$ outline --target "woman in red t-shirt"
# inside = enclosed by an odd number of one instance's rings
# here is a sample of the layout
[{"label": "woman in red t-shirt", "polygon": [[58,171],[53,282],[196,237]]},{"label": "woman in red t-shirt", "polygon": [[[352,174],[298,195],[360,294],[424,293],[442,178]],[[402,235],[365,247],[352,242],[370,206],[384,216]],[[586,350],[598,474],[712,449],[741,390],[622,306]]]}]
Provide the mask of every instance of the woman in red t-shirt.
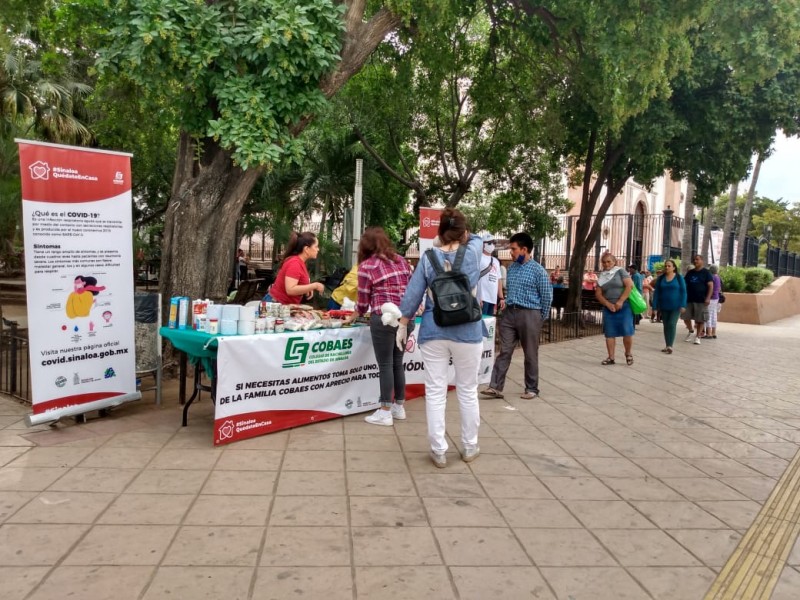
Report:
[{"label": "woman in red t-shirt", "polygon": [[287,246],[287,250],[277,276],[264,300],[287,304],[300,304],[304,298],[310,299],[315,291],[321,293],[325,290],[323,284],[318,282],[311,283],[306,265],[306,261],[317,257],[319,250],[319,243],[314,233],[306,232],[299,234],[293,233]]}]

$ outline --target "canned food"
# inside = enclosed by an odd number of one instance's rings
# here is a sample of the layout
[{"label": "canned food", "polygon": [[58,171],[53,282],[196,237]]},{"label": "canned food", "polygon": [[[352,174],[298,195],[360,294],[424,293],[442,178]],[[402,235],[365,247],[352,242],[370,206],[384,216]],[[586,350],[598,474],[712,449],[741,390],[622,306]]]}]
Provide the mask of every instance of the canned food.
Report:
[{"label": "canned food", "polygon": [[275,332],[277,333],[281,333],[285,331],[285,324],[283,319],[281,318],[276,318],[274,328],[275,326]]}]

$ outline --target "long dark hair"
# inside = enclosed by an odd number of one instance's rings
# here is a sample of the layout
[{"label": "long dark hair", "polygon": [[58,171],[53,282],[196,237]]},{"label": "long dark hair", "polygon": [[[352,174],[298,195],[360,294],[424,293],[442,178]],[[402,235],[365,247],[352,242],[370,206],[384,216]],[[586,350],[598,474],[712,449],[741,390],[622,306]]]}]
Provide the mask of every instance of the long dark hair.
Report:
[{"label": "long dark hair", "polygon": [[369,258],[375,256],[392,262],[396,261],[397,254],[390,240],[382,227],[377,226],[373,226],[367,228],[363,233],[359,243],[358,252],[358,262],[360,263]]},{"label": "long dark hair", "polygon": [[292,232],[283,259],[284,260],[291,256],[298,255],[307,247],[313,246],[317,239],[316,235],[311,232],[305,232],[298,234],[296,232]]},{"label": "long dark hair", "polygon": [[457,241],[463,242],[468,228],[466,218],[462,212],[454,208],[446,208],[441,214],[438,235],[443,245],[450,244]]},{"label": "long dark hair", "polygon": [[84,283],[84,290],[89,291],[93,296],[97,296],[99,292],[97,289],[90,289],[97,287],[98,282],[96,278],[89,276],[84,276],[80,275],[75,277],[75,281],[79,280]]}]

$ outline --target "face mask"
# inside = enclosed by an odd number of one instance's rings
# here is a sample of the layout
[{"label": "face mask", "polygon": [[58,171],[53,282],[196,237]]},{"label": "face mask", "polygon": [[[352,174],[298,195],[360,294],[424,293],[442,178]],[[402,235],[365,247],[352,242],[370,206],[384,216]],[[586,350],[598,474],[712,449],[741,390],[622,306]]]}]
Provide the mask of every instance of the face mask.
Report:
[{"label": "face mask", "polygon": [[524,264],[525,260],[525,256],[524,254],[520,254],[515,260],[518,264]]},{"label": "face mask", "polygon": [[489,253],[492,253],[495,249],[495,244],[491,243],[486,243],[488,244],[484,244],[484,250]]}]

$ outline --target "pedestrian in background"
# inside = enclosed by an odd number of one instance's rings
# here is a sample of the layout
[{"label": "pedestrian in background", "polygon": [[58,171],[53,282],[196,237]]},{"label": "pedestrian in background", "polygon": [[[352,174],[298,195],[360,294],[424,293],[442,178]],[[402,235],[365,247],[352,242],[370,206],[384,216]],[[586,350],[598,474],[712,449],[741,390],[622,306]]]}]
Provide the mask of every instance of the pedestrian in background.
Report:
[{"label": "pedestrian in background", "polygon": [[647,311],[645,314],[645,318],[649,318],[652,323],[655,319],[655,312],[652,307],[653,287],[655,280],[650,271],[648,270],[644,270],[644,276],[642,285],[644,298],[647,304]]},{"label": "pedestrian in background", "polygon": [[627,365],[633,365],[632,345],[634,332],[634,322],[633,313],[627,299],[633,287],[633,281],[628,272],[617,265],[616,257],[609,252],[605,252],[601,257],[601,265],[603,269],[598,276],[598,284],[595,290],[596,299],[603,307],[603,325],[608,357],[602,361],[602,365],[615,365],[615,359],[616,337],[622,337]]},{"label": "pedestrian in background", "polygon": [[503,398],[503,390],[507,373],[517,342],[521,343],[524,359],[524,392],[519,396],[523,399],[535,399],[539,393],[539,378],[538,357],[539,337],[543,322],[549,315],[553,294],[552,288],[547,271],[536,261],[532,258],[533,241],[530,235],[521,231],[510,238],[509,247],[513,261],[508,268],[507,277],[507,292],[505,300],[500,303],[503,313],[497,328],[500,341],[500,350],[495,361],[489,386],[481,392],[482,396],[490,398]]},{"label": "pedestrian in background", "polygon": [[687,271],[684,277],[687,293],[687,302],[684,314],[684,322],[688,331],[685,342],[692,342],[699,346],[704,335],[704,326],[706,318],[707,308],[710,304],[711,297],[713,292],[713,278],[711,272],[704,267],[704,257],[698,254],[693,257],[693,268]]},{"label": "pedestrian in background", "polygon": [[706,333],[703,339],[717,339],[716,331],[717,329],[718,315],[721,309],[720,296],[722,289],[722,283],[718,271],[717,265],[710,265],[708,269],[712,276],[713,284],[713,290],[707,310],[706,321]]},{"label": "pedestrian in background", "polygon": [[[638,271],[638,265],[634,264],[630,264],[628,267],[628,272],[631,277],[634,286],[639,292],[644,297],[644,289],[643,285],[644,279],[643,275]],[[634,326],[638,325],[641,320],[641,315],[637,314],[634,314]]]},{"label": "pedestrian in background", "polygon": [[662,352],[672,354],[676,334],[677,324],[681,313],[685,310],[687,299],[685,281],[678,271],[676,264],[671,258],[664,262],[664,273],[655,280],[653,296],[653,311],[659,310],[661,314],[665,346]]},{"label": "pedestrian in background", "polygon": [[551,272],[549,276],[551,284],[555,286],[561,276],[561,274],[560,265],[556,265],[555,269]]},{"label": "pedestrian in background", "polygon": [[499,260],[493,254],[495,251],[495,240],[493,235],[489,234],[483,237],[483,251],[480,264],[480,280],[479,280],[477,297],[481,304],[482,314],[489,316],[494,316],[497,303],[504,297],[501,278],[501,268]]}]

